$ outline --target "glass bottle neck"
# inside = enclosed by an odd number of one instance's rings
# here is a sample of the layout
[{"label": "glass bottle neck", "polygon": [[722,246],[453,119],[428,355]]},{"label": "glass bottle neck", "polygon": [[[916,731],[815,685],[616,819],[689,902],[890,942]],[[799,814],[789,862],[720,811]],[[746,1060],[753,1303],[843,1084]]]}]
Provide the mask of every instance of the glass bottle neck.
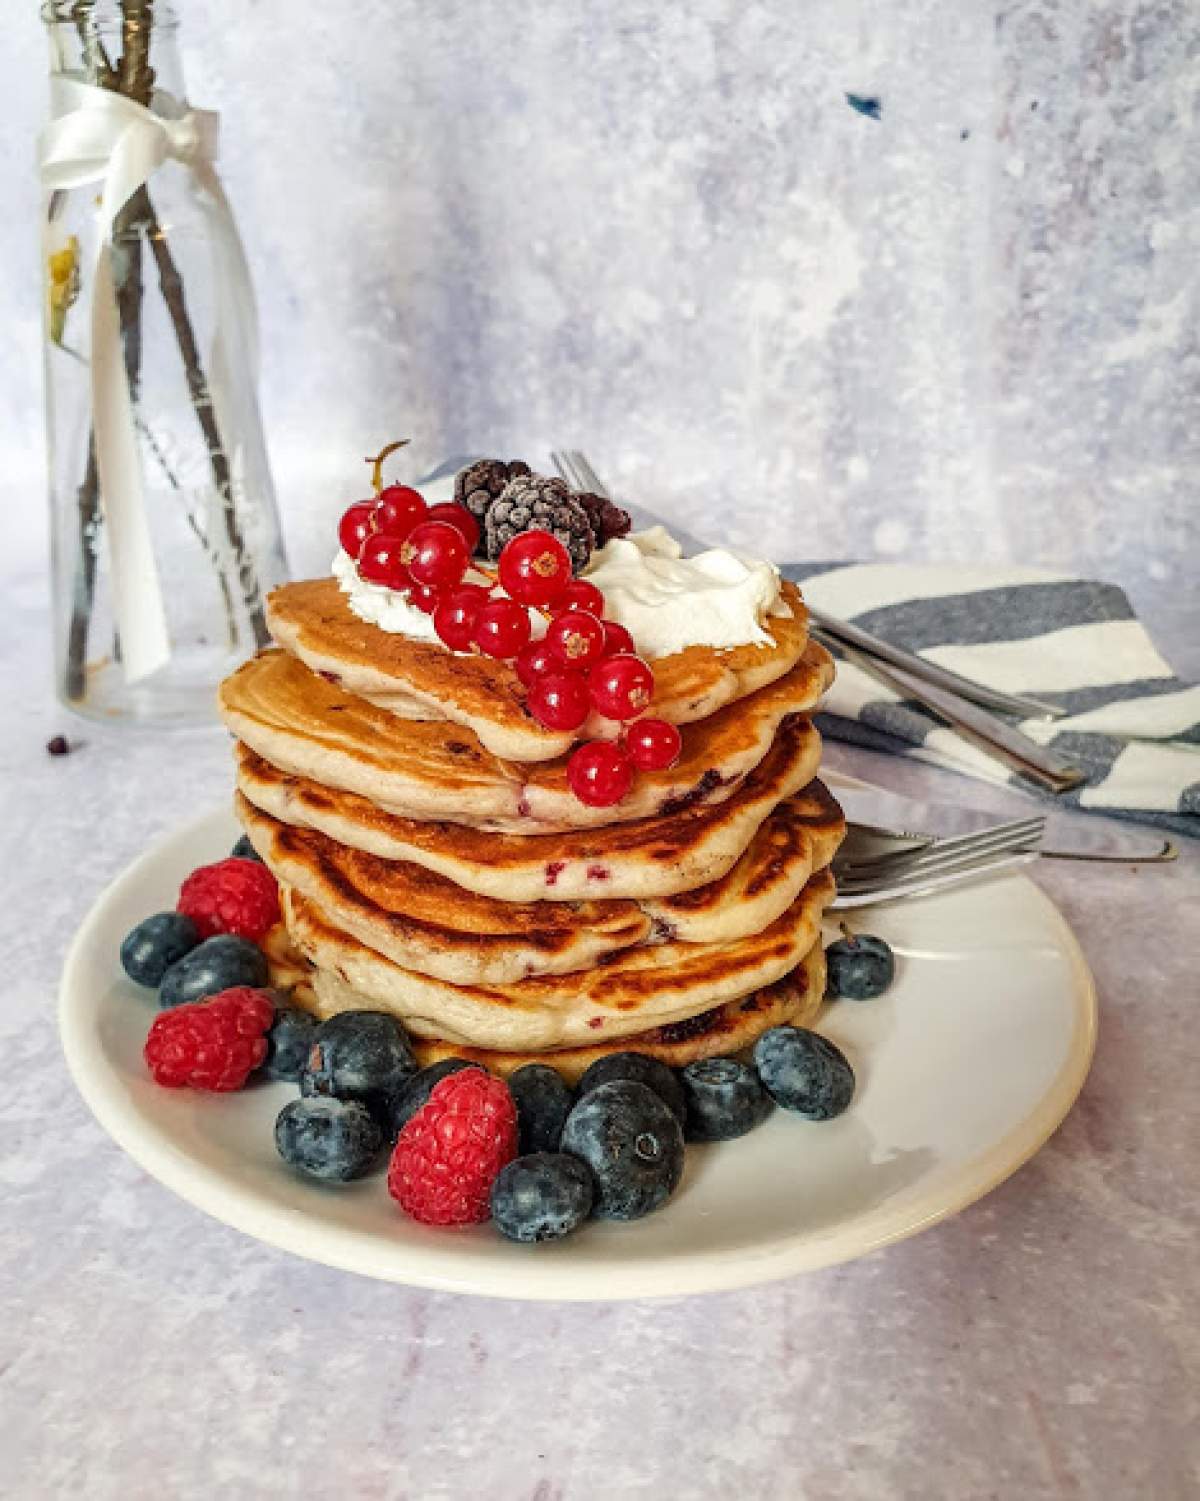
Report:
[{"label": "glass bottle neck", "polygon": [[51,0],[43,6],[42,17],[48,32],[51,71],[72,76],[102,87],[112,88],[148,106],[154,90],[164,90],[182,102],[185,92],[177,45],[178,22],[167,0]]}]

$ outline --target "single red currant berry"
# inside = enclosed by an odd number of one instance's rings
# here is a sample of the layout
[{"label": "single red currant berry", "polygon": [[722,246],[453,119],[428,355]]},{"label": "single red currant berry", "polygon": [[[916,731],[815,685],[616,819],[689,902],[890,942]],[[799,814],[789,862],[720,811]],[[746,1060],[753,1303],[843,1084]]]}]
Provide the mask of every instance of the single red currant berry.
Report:
[{"label": "single red currant berry", "polygon": [[402,559],[415,583],[446,587],[456,585],[461,581],[469,560],[467,545],[461,533],[444,522],[426,522],[415,528],[403,542]]},{"label": "single red currant berry", "polygon": [[602,660],[592,671],[590,677],[590,689],[592,702],[598,712],[609,718],[625,721],[635,718],[649,707],[653,697],[654,675],[648,664],[635,655],[623,653]]},{"label": "single red currant berry", "polygon": [[579,801],[590,807],[607,807],[619,802],[631,788],[633,776],[633,765],[619,746],[605,742],[589,742],[575,751],[568,761],[566,771],[567,779],[573,793]]},{"label": "single red currant berry", "polygon": [[478,615],[474,636],[475,645],[484,653],[497,659],[508,659],[517,655],[529,640],[531,625],[527,609],[510,599],[494,599],[484,605]]},{"label": "single red currant berry", "polygon": [[422,520],[432,522],[437,521],[450,525],[460,532],[467,546],[469,553],[474,553],[479,542],[480,532],[479,524],[475,517],[464,507],[452,502],[444,502],[430,507]]},{"label": "single red currant berry", "polygon": [[511,598],[526,605],[543,606],[553,603],[571,580],[571,561],[567,548],[550,533],[543,530],[531,530],[518,535],[508,542],[500,554],[498,569],[500,584]]},{"label": "single red currant berry", "polygon": [[487,590],[475,585],[463,585],[442,595],[433,613],[434,628],[438,636],[452,651],[465,652],[472,648],[478,615],[487,601]]},{"label": "single red currant berry", "polygon": [[357,559],[367,537],[373,530],[374,501],[363,501],[352,505],[345,511],[339,523],[338,534],[340,546],[352,559]]},{"label": "single red currant berry", "polygon": [[416,490],[400,485],[385,487],[379,494],[374,510],[374,524],[375,530],[400,539],[405,538],[426,517],[426,502]]},{"label": "single red currant berry", "polygon": [[579,674],[557,670],[539,678],[528,688],[527,703],[530,712],[538,723],[549,729],[557,731],[572,731],[579,728],[587,718],[590,708],[587,681]]},{"label": "single red currant berry", "polygon": [[367,581],[398,590],[407,587],[410,581],[407,569],[404,564],[401,555],[404,544],[400,539],[379,533],[371,533],[364,542],[358,560],[358,572]]},{"label": "single red currant berry", "polygon": [[436,585],[414,584],[408,591],[407,599],[414,607],[424,613],[432,615],[443,596],[443,590]]},{"label": "single red currant berry", "polygon": [[517,675],[523,685],[528,688],[539,678],[548,673],[561,671],[561,665],[544,640],[529,642],[517,656],[515,664]]},{"label": "single red currant berry", "polygon": [[553,603],[556,612],[568,609],[577,609],[599,616],[603,615],[605,601],[602,593],[596,585],[585,579],[573,579]]},{"label": "single red currant berry", "polygon": [[633,638],[627,628],[617,622],[605,619],[603,623],[605,636],[604,655],[609,656],[619,653],[633,653],[635,649]]},{"label": "single red currant berry", "polygon": [[629,726],[624,735],[625,749],[635,766],[644,771],[665,770],[675,765],[681,753],[682,741],[679,729],[674,725],[658,718],[644,718]]},{"label": "single red currant berry", "polygon": [[579,669],[589,668],[603,656],[605,638],[603,626],[597,617],[582,610],[571,610],[558,615],[551,621],[545,638],[550,648],[562,664],[570,668]]}]

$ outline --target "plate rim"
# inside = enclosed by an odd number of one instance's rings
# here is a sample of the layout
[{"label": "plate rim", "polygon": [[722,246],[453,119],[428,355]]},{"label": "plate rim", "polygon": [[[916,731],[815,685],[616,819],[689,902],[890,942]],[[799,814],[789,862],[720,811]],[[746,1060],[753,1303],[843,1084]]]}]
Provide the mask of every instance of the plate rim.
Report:
[{"label": "plate rim", "polygon": [[[64,959],[56,1003],[60,1042],[73,1083],[99,1125],[135,1163],[178,1198],[225,1225],[294,1257],[387,1282],[429,1290],[522,1301],[604,1302],[668,1298],[737,1290],[860,1258],[933,1227],[987,1195],[1029,1161],[1059,1127],[1081,1092],[1094,1056],[1098,1027],[1098,999],[1094,980],[1076,935],[1055,903],[1029,876],[1013,872],[1004,878],[1027,889],[1054,930],[1069,964],[1073,1032],[1063,1066],[1021,1122],[960,1169],[954,1182],[872,1212],[804,1236],[782,1236],[761,1247],[722,1252],[694,1250],[643,1260],[591,1258],[580,1270],[564,1256],[544,1257],[533,1251],[528,1262],[509,1259],[489,1271],[487,1261],[447,1259],[445,1240],[378,1251],[378,1234],[313,1219],[303,1245],[298,1244],[295,1210],[263,1200],[256,1192],[187,1154],[136,1109],[112,1066],[96,1069],[94,1023],[98,1003],[79,999],[88,993],[85,953],[106,920],[108,908],[172,847],[205,833],[219,819],[232,819],[230,809],[217,805],[166,830],[100,890],[74,933]],[[394,1264],[399,1251],[407,1265]]]}]

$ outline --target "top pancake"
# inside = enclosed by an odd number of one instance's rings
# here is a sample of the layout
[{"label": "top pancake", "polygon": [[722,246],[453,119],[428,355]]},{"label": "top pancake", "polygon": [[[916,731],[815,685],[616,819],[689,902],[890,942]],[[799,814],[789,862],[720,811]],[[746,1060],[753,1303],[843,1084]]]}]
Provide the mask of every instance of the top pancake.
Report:
[{"label": "top pancake", "polygon": [[813,708],[832,679],[832,658],[811,641],[800,663],[781,678],[699,722],[684,726],[682,756],[672,769],[638,774],[629,793],[615,806],[592,809],[574,797],[566,780],[566,758],[527,766],[505,762],[488,752],[469,730],[443,723],[401,720],[318,676],[285,652],[267,651],[246,663],[220,685],[218,703],[223,720],[239,739],[272,765],[323,785],[362,795],[384,809],[419,819],[441,819],[485,829],[533,834],[645,818],[727,798],[768,752],[780,724],[791,714]]},{"label": "top pancake", "polygon": [[[353,615],[336,579],[329,577],[288,584],[272,592],[267,603],[267,621],[276,641],[312,669],[356,695],[409,719],[422,713],[470,728],[493,755],[513,761],[545,761],[561,756],[576,738],[615,738],[620,726],[596,716],[579,732],[564,734],[539,726],[525,710],[524,691],[510,664],[481,655],[454,653],[441,645],[387,632]],[[772,645],[749,645],[721,650],[698,645],[654,661],[654,715],[681,724],[697,721],[788,673],[801,659],[807,643],[807,616],[797,587],[784,582],[782,597],[793,613],[764,621]]]}]

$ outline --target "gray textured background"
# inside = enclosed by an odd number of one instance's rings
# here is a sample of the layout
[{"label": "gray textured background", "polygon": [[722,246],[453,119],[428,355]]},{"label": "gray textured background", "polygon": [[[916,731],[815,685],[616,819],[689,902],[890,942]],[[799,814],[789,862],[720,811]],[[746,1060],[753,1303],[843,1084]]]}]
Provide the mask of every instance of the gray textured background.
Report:
[{"label": "gray textured background", "polygon": [[[1194,118],[1200,81],[1200,8],[1186,0],[1042,0],[996,6],[972,0],[811,0],[805,6],[702,0],[671,8],[639,0],[588,3],[374,0],[283,7],[260,0],[183,1],[183,43],[192,100],[224,112],[223,172],[249,245],[261,302],[267,432],[298,565],[325,565],[329,515],[363,487],[360,456],[392,434],[411,433],[418,465],[469,446],[537,458],[552,441],[581,443],[637,498],[779,556],[990,557],[1065,565],[1123,581],[1152,616],[1168,612],[1196,571],[1200,523],[1193,497],[1199,364],[1193,286],[1200,231],[1200,162]],[[14,121],[0,145],[0,311],[8,342],[0,382],[8,480],[21,486],[20,533],[40,546],[41,435],[33,140],[45,100],[43,44],[33,0],[8,8],[6,85]],[[847,106],[846,90],[882,99],[878,123]]]}]

